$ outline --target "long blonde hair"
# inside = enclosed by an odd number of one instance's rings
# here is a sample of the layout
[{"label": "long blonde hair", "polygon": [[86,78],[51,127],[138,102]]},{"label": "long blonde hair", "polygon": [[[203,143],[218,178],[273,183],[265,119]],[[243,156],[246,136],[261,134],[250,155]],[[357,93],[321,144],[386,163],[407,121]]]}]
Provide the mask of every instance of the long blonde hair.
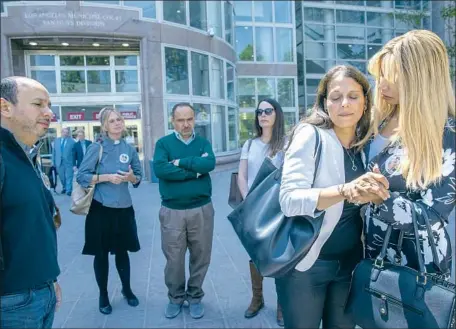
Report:
[{"label": "long blonde hair", "polygon": [[382,97],[378,89],[382,72],[382,61],[384,70],[384,78],[391,82],[395,83],[399,90],[398,137],[406,152],[401,164],[402,171],[408,188],[415,189],[424,189],[430,184],[439,182],[443,163],[442,158],[444,128],[449,116],[455,117],[455,99],[450,77],[449,60],[446,48],[442,41],[435,33],[425,30],[413,30],[391,40],[369,61],[369,72],[376,78],[377,86],[374,101],[374,113],[370,132],[363,142],[367,141],[372,134],[376,135],[381,122],[387,118],[396,110],[396,106],[389,105]]}]

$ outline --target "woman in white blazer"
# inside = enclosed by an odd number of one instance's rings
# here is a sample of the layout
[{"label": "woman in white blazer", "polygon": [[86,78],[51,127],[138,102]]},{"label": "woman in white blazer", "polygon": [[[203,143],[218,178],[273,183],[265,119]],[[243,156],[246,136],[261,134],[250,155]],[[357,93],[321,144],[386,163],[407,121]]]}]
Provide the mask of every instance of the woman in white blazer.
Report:
[{"label": "woman in white blazer", "polygon": [[[361,239],[363,226],[360,214],[360,204],[369,202],[380,196],[384,199],[388,198],[388,183],[382,175],[373,173],[365,173],[365,159],[360,142],[368,132],[371,115],[371,96],[369,82],[359,70],[350,66],[340,65],[331,69],[320,81],[318,92],[312,115],[297,126],[291,137],[290,143],[285,155],[280,196],[280,202],[283,213],[287,216],[310,216],[314,218],[324,212],[322,227],[319,236],[306,256],[290,274],[276,280],[278,297],[283,310],[285,328],[318,328],[323,319],[323,328],[354,328],[355,324],[350,314],[345,313],[344,306],[348,294],[352,271],[362,257],[363,247]],[[321,137],[322,150],[320,164],[315,168],[313,155],[316,139],[315,132],[311,124],[317,127]],[[313,183],[314,171],[317,175]]]}]

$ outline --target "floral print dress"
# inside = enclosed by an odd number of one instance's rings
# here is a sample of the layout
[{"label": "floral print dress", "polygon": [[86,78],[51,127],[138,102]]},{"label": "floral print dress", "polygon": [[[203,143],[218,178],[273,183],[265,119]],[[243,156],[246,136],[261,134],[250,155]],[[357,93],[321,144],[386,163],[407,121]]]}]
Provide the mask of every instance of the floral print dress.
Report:
[{"label": "floral print dress", "polygon": [[[371,204],[366,208],[365,219],[365,258],[376,258],[380,253],[388,225],[393,225],[393,230],[387,250],[387,261],[398,263],[418,270],[418,257],[413,230],[411,206],[419,209],[417,204],[421,203],[425,208],[430,221],[433,236],[436,246],[439,264],[436,266],[433,261],[432,251],[429,242],[429,236],[421,216],[417,216],[421,246],[420,246],[427,272],[436,273],[438,268],[448,277],[451,270],[452,254],[450,238],[445,228],[449,221],[456,219],[448,217],[455,207],[456,195],[455,158],[456,147],[455,134],[455,119],[449,119],[444,131],[442,157],[442,170],[440,183],[430,185],[426,190],[410,190],[406,188],[406,183],[399,165],[404,155],[404,150],[399,142],[387,146],[368,163],[368,171],[372,171],[373,166],[377,163],[381,173],[389,180],[391,197],[378,206]],[[401,255],[397,255],[397,247],[400,230],[404,232]],[[368,154],[369,144],[366,149]]]}]

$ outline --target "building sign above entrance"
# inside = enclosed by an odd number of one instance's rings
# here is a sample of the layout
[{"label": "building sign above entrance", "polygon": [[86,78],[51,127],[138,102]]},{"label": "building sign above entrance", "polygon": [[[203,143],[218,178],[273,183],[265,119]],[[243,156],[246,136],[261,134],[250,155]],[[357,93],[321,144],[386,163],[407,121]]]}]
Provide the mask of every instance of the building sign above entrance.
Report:
[{"label": "building sign above entrance", "polygon": [[68,112],[67,115],[67,121],[83,121],[85,116],[84,117],[84,112]]},{"label": "building sign above entrance", "polygon": [[134,111],[123,111],[122,113],[121,111],[121,115],[122,115],[124,119],[136,119],[137,117],[137,113]]},{"label": "building sign above entrance", "polygon": [[105,28],[111,23],[117,23],[122,21],[122,16],[108,13],[94,12],[77,12],[69,11],[71,12],[46,11],[40,8],[39,10],[27,11],[24,14],[24,19],[28,22],[33,22],[37,25],[52,27],[60,27],[65,26],[79,28],[83,27],[88,28]]}]

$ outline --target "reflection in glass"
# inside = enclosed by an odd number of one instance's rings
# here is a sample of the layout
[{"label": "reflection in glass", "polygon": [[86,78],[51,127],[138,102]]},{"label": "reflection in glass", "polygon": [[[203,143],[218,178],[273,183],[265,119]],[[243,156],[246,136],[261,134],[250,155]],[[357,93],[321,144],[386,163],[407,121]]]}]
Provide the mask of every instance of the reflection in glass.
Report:
[{"label": "reflection in glass", "polygon": [[306,93],[309,94],[315,94],[317,93],[317,89],[320,81],[320,79],[306,79]]},{"label": "reflection in glass", "polygon": [[292,1],[274,1],[275,9],[275,22],[280,23],[292,23]]},{"label": "reflection in glass", "polygon": [[163,16],[164,20],[180,24],[186,24],[186,5],[185,1],[163,1]]},{"label": "reflection in glass", "polygon": [[226,64],[227,70],[227,96],[228,100],[235,101],[234,84],[235,74],[234,67],[228,63]]},{"label": "reflection in glass", "polygon": [[243,108],[254,107],[256,106],[255,93],[255,79],[253,78],[238,78],[238,85],[237,89],[238,101],[239,106]]},{"label": "reflection in glass", "polygon": [[213,106],[212,123],[213,127],[212,132],[213,130],[213,137],[212,146],[215,153],[227,151],[226,144],[226,132],[227,126],[225,116],[225,106],[215,105],[217,106]]},{"label": "reflection in glass", "polygon": [[368,43],[373,43],[384,44],[388,42],[392,38],[394,34],[392,29],[376,28],[367,28],[367,36],[366,38]]},{"label": "reflection in glass", "polygon": [[84,64],[84,56],[71,56],[61,55],[60,58],[60,65],[63,66],[83,66]]},{"label": "reflection in glass", "polygon": [[254,129],[255,121],[255,113],[253,112],[250,112],[246,113],[241,113],[239,117],[240,117],[239,124],[239,147],[242,147],[247,140],[255,137],[255,127]]},{"label": "reflection in glass", "polygon": [[211,106],[208,104],[204,104],[194,103],[193,106],[195,110],[195,133],[205,138],[211,142]]},{"label": "reflection in glass", "polygon": [[138,65],[138,56],[134,55],[128,55],[124,56],[114,56],[114,64],[117,66],[134,66]]},{"label": "reflection in glass", "polygon": [[347,1],[335,1],[336,4],[343,4],[359,6],[364,6],[364,0],[350,0],[352,1],[348,0],[349,1],[345,0]]},{"label": "reflection in glass", "polygon": [[115,72],[116,86],[116,92],[137,92],[138,90],[138,71],[136,70],[116,70]]},{"label": "reflection in glass", "polygon": [[223,61],[212,57],[211,66],[212,77],[211,81],[212,91],[213,92],[212,97],[220,98],[224,99],[225,97],[224,90],[225,86],[224,79],[224,72]]},{"label": "reflection in glass", "polygon": [[277,80],[278,96],[278,101],[281,105],[283,107],[293,107],[295,106],[295,102],[294,79],[292,78],[278,78]]},{"label": "reflection in glass", "polygon": [[305,56],[308,58],[325,58],[334,59],[335,57],[334,43],[318,42],[305,42]]},{"label": "reflection in glass", "polygon": [[356,44],[337,44],[337,55],[339,59],[365,59],[365,47],[364,45]]},{"label": "reflection in glass", "polygon": [[407,0],[399,1],[401,0],[396,0],[395,3],[395,8],[398,9],[413,9],[418,10],[420,9],[421,1],[419,0]]},{"label": "reflection in glass", "polygon": [[138,127],[139,126],[130,124],[125,126],[125,135],[124,137],[126,142],[132,146],[133,147],[134,147],[137,152],[137,153],[141,153],[140,145],[139,141],[140,137],[138,131]]},{"label": "reflection in glass", "polygon": [[155,19],[156,17],[156,6],[155,1],[137,1],[127,0],[129,1],[124,1],[124,6],[134,7],[143,9],[142,10],[142,16],[146,18],[150,18]]},{"label": "reflection in glass", "polygon": [[337,36],[336,34],[337,41],[359,43],[364,43],[365,39],[364,28],[349,26],[338,26],[336,30],[337,32]]},{"label": "reflection in glass", "polygon": [[392,27],[392,14],[388,13],[367,12],[367,25],[372,26],[388,27]]},{"label": "reflection in glass", "polygon": [[110,64],[110,57],[108,56],[86,56],[86,65],[95,66],[109,66]]},{"label": "reflection in glass", "polygon": [[61,89],[62,93],[86,93],[85,82],[85,71],[61,71]]},{"label": "reflection in glass", "polygon": [[296,113],[294,112],[284,112],[284,113],[285,133],[287,134],[291,132],[296,122]]},{"label": "reflection in glass", "polygon": [[189,80],[188,73],[187,54],[187,50],[171,48],[165,47],[165,57],[166,79],[166,92],[172,94],[189,94]]},{"label": "reflection in glass", "polygon": [[199,54],[200,53],[191,52],[192,79],[192,85],[193,95],[200,96],[210,96],[209,85],[209,59],[207,55]]},{"label": "reflection in glass", "polygon": [[337,23],[360,24],[364,24],[364,11],[355,11],[341,10],[337,10],[336,13],[336,18]]},{"label": "reflection in glass", "polygon": [[237,137],[236,122],[238,118],[237,109],[232,107],[228,107],[228,151],[236,150],[237,148]]},{"label": "reflection in glass", "polygon": [[110,72],[109,70],[97,71],[93,70],[88,70],[87,73],[88,88],[88,92],[111,92],[111,81]]},{"label": "reflection in glass", "polygon": [[272,22],[272,1],[253,1],[254,7],[255,18],[255,22]]},{"label": "reflection in glass", "polygon": [[309,74],[309,73],[316,74],[325,74],[327,70],[331,67],[330,61],[314,60],[306,60],[306,73]]},{"label": "reflection in glass", "polygon": [[316,22],[321,23],[330,24],[334,23],[334,10],[328,9],[313,8],[309,8],[305,7],[303,11],[304,11],[304,20],[307,22]]},{"label": "reflection in glass", "polygon": [[233,6],[228,1],[224,1],[224,8],[225,28],[225,41],[231,44],[233,44]]},{"label": "reflection in glass", "polygon": [[30,55],[30,65],[33,66],[55,66],[55,56],[53,55]]},{"label": "reflection in glass", "polygon": [[[313,105],[314,106],[316,99],[316,95],[307,95],[307,109],[312,109]],[[309,112],[310,114],[310,111]]]},{"label": "reflection in glass", "polygon": [[365,74],[367,73],[366,62],[364,61],[338,61],[338,64],[345,65],[350,65],[356,68],[361,71],[361,72]]},{"label": "reflection in glass", "polygon": [[305,38],[306,40],[317,41],[323,41],[334,42],[334,26],[330,25],[305,24],[304,28],[305,34]]},{"label": "reflection in glass", "polygon": [[243,21],[252,22],[252,2],[250,1],[234,1],[235,11],[235,16],[234,16],[236,21]]},{"label": "reflection in glass", "polygon": [[293,30],[288,28],[276,28],[277,61],[282,62],[293,62]]},{"label": "reflection in glass", "polygon": [[261,78],[257,78],[258,102],[266,98],[276,98],[275,94],[275,79]]},{"label": "reflection in glass", "polygon": [[273,33],[272,28],[266,27],[255,27],[256,53],[256,61],[274,62],[273,51]]},{"label": "reflection in glass", "polygon": [[[212,28],[214,30],[215,36],[222,37],[222,8],[223,2],[219,1],[208,1],[207,4],[207,9],[208,15],[207,13],[208,21],[207,26],[208,28]],[[192,1],[188,2],[192,4]],[[200,2],[204,2],[206,1],[202,1]]]},{"label": "reflection in glass", "polygon": [[86,2],[101,3],[106,4],[119,5],[120,3],[120,1],[118,0],[84,0],[84,2]]},{"label": "reflection in glass", "polygon": [[206,5],[206,1],[189,1],[190,22],[190,26],[206,31],[207,29],[207,21],[206,16],[207,18]]},{"label": "reflection in glass", "polygon": [[377,45],[368,45],[368,59],[369,59],[377,53],[382,47],[383,46]]},{"label": "reflection in glass", "polygon": [[236,46],[237,58],[241,61],[254,61],[253,42],[253,34],[252,27],[242,26],[237,26],[235,35],[236,39]]},{"label": "reflection in glass", "polygon": [[56,75],[55,71],[50,71],[32,70],[31,73],[31,78],[38,81],[39,82],[45,86],[49,93],[57,93],[56,80]]}]

